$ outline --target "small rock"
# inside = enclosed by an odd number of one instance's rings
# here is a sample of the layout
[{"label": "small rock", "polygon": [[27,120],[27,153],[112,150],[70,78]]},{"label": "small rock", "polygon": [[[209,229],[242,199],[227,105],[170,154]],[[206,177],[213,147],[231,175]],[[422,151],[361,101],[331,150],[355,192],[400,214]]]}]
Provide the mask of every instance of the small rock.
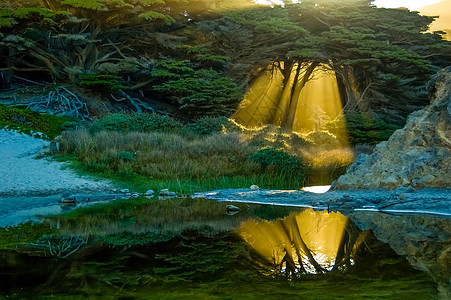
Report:
[{"label": "small rock", "polygon": [[76,203],[76,199],[75,195],[62,195],[62,198],[61,203],[66,204],[71,204]]},{"label": "small rock", "polygon": [[144,194],[144,196],[152,196],[156,193],[152,190],[147,190]]},{"label": "small rock", "polygon": [[399,197],[401,201],[402,199],[404,202],[407,198],[406,194],[401,194]]},{"label": "small rock", "polygon": [[238,211],[242,210],[238,207],[234,205],[227,205],[226,207],[226,211],[230,211],[228,212],[234,211]]},{"label": "small rock", "polygon": [[261,189],[256,185],[252,185],[251,184],[250,189],[255,190]]},{"label": "small rock", "polygon": [[174,198],[178,196],[177,195],[175,192],[170,192],[169,189],[163,189],[161,190],[160,191],[160,197],[157,198],[161,200],[162,200],[170,198]]},{"label": "small rock", "polygon": [[126,194],[124,193],[129,193],[130,192],[129,189],[121,189],[120,192]]},{"label": "small rock", "polygon": [[132,197],[135,198],[139,197],[139,194],[138,193],[134,193],[133,192]]},{"label": "small rock", "polygon": [[54,141],[52,141],[49,146],[49,151],[52,153],[56,153],[60,151],[60,142]]},{"label": "small rock", "polygon": [[173,198],[177,196],[175,192],[170,192],[169,189],[163,189],[161,190],[160,191],[160,197],[167,198]]},{"label": "small rock", "polygon": [[160,192],[160,196],[163,196],[168,194],[169,193],[169,189],[161,189]]}]

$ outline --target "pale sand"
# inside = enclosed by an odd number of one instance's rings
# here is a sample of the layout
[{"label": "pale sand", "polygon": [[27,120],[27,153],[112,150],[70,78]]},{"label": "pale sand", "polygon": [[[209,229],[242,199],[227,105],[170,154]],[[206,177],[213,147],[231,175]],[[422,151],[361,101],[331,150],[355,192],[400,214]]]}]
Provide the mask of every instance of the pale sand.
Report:
[{"label": "pale sand", "polygon": [[33,220],[35,215],[61,212],[65,208],[60,205],[61,193],[88,194],[99,194],[113,190],[114,186],[106,180],[96,180],[91,177],[78,175],[64,163],[55,161],[48,158],[34,158],[50,142],[13,131],[0,130],[0,227],[11,225],[26,221]]},{"label": "pale sand", "polygon": [[46,158],[35,158],[36,155],[43,147],[48,146],[49,142],[41,139],[34,138],[28,135],[12,131],[0,130],[0,197],[27,195],[39,195],[41,196],[60,193],[65,190],[73,192],[99,191],[112,189],[112,184],[106,181],[95,181],[93,178],[76,174],[73,170],[69,169],[65,163],[59,162]]}]

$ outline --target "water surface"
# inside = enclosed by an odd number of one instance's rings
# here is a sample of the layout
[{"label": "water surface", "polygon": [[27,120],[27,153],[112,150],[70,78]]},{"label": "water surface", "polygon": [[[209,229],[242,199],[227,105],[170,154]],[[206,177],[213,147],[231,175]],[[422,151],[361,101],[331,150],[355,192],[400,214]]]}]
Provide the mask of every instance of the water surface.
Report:
[{"label": "water surface", "polygon": [[285,298],[316,299],[436,299],[447,295],[449,287],[449,259],[450,219],[414,216],[394,216],[375,213],[357,213],[350,218],[338,212],[260,205],[237,204],[242,210],[235,215],[227,215],[225,204],[206,200],[183,200],[175,199],[131,206],[128,211],[119,214],[112,210],[86,210],[74,218],[50,218],[47,225],[50,232],[34,242],[0,251],[0,298],[21,299],[25,298],[110,299],[281,299]]}]

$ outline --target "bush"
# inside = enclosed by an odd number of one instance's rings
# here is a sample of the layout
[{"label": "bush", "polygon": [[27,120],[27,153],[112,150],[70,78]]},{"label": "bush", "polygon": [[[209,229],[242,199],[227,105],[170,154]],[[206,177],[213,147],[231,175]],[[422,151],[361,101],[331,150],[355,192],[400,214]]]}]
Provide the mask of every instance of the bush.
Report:
[{"label": "bush", "polygon": [[208,134],[208,135],[219,132],[226,131],[240,131],[240,127],[235,123],[226,117],[204,117],[197,120],[193,123],[188,126],[189,129],[194,132],[200,134]]},{"label": "bush", "polygon": [[[353,145],[360,144],[367,144],[374,145],[386,140],[392,135],[394,131],[400,128],[399,126],[387,123],[381,120],[374,119],[368,116],[361,114],[353,113],[355,114],[348,114],[345,116],[346,120],[347,130],[349,135],[350,141]],[[337,124],[339,124],[340,120],[331,122],[325,126],[331,132],[337,134],[337,136],[342,136],[342,133],[335,132],[339,130]],[[345,129],[341,129],[342,132]]]},{"label": "bush", "polygon": [[143,114],[136,114],[130,117],[129,122],[129,126],[131,131],[139,131],[143,132],[158,131],[170,131],[180,129],[183,127],[182,123],[173,118],[166,115],[154,114],[149,114],[145,113]]},{"label": "bush", "polygon": [[35,131],[45,133],[49,138],[53,138],[61,134],[62,129],[62,125],[69,119],[65,117],[60,117],[52,115],[47,115],[38,113],[38,112],[0,105],[0,128],[5,126],[25,132]]},{"label": "bush", "polygon": [[307,139],[311,140],[314,145],[317,146],[324,148],[334,148],[338,147],[340,143],[337,139],[335,135],[332,134],[327,131],[313,131],[309,133],[308,133],[306,137]]},{"label": "bush", "polygon": [[154,90],[164,93],[168,97],[178,101],[180,105],[180,109],[185,111],[192,117],[196,117],[204,115],[218,116],[231,113],[242,98],[242,93],[237,84],[229,77],[221,75],[218,71],[202,69],[196,71],[193,75],[175,80],[170,80],[163,84],[156,86]]},{"label": "bush", "polygon": [[117,158],[120,160],[127,162],[130,162],[135,160],[135,157],[133,153],[126,151],[122,151],[117,154]]},{"label": "bush", "polygon": [[91,131],[96,132],[105,130],[108,131],[121,131],[128,130],[129,126],[129,118],[125,115],[117,113],[115,113],[103,118],[96,121],[91,127]]},{"label": "bush", "polygon": [[289,154],[283,151],[270,148],[264,148],[254,153],[249,156],[249,160],[260,164],[264,168],[271,166],[275,168],[276,170],[286,172],[291,172],[297,170],[301,167],[301,164],[297,157]]},{"label": "bush", "polygon": [[108,131],[137,131],[141,132],[162,131],[168,131],[177,130],[182,128],[182,123],[166,115],[152,114],[142,113],[144,114],[137,114],[128,116],[123,114],[115,113],[117,114],[112,114],[97,121],[91,126],[91,131],[96,132],[105,130]]},{"label": "bush", "polygon": [[121,79],[119,76],[106,74],[87,74],[80,76],[80,85],[86,88],[95,90],[112,91],[119,90],[125,87],[121,84]]}]

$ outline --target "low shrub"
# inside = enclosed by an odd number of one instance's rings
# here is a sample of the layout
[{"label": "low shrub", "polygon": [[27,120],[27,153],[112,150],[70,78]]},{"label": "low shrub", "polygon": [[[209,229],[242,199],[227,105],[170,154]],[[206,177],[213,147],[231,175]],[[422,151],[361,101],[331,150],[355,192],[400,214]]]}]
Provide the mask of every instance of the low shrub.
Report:
[{"label": "low shrub", "polygon": [[140,131],[144,132],[159,131],[169,131],[181,129],[183,126],[183,124],[177,120],[171,117],[166,115],[154,114],[149,114],[145,113],[143,114],[135,114],[129,118],[129,127],[130,131]]},{"label": "low shrub", "polygon": [[301,164],[297,157],[289,154],[283,151],[270,148],[264,148],[249,156],[249,160],[255,162],[259,164],[264,168],[271,166],[275,168],[276,170],[284,172],[292,172],[300,169]]},{"label": "low shrub", "polygon": [[41,132],[45,134],[49,138],[53,138],[61,134],[63,124],[69,120],[67,117],[60,117],[52,115],[41,114],[34,111],[0,105],[0,128],[7,126],[12,129],[16,129],[26,133]]},{"label": "low shrub", "polygon": [[400,128],[400,126],[387,123],[381,120],[375,119],[363,114],[352,113],[345,115],[346,127],[340,126],[343,120],[338,120],[330,122],[326,125],[326,129],[337,136],[344,136],[349,135],[349,139],[352,145],[363,144],[367,144],[374,145],[386,140],[392,135],[394,131]]},{"label": "low shrub", "polygon": [[327,131],[312,131],[306,135],[306,138],[312,142],[314,146],[321,147],[326,149],[330,149],[339,147],[340,143],[336,136],[332,134]]},{"label": "low shrub", "polygon": [[205,117],[197,119],[195,122],[188,125],[188,129],[196,133],[201,134],[211,134],[219,132],[241,131],[239,125],[227,118],[228,117]]},{"label": "low shrub", "polygon": [[163,131],[169,131],[178,130],[184,127],[182,123],[171,117],[165,115],[142,113],[144,114],[127,115],[116,113],[97,120],[91,127],[91,132],[108,131],[136,131],[140,132]]},{"label": "low shrub", "polygon": [[117,154],[117,158],[120,160],[127,162],[130,162],[135,160],[135,155],[133,153],[126,151],[122,151]]},{"label": "low shrub", "polygon": [[107,74],[86,74],[80,76],[80,85],[88,89],[99,90],[109,91],[113,91],[121,89],[125,87],[121,83],[122,79],[119,76]]},{"label": "low shrub", "polygon": [[105,130],[108,131],[123,131],[128,130],[129,126],[129,119],[126,115],[118,113],[115,113],[97,120],[90,128],[92,132],[96,132]]}]

